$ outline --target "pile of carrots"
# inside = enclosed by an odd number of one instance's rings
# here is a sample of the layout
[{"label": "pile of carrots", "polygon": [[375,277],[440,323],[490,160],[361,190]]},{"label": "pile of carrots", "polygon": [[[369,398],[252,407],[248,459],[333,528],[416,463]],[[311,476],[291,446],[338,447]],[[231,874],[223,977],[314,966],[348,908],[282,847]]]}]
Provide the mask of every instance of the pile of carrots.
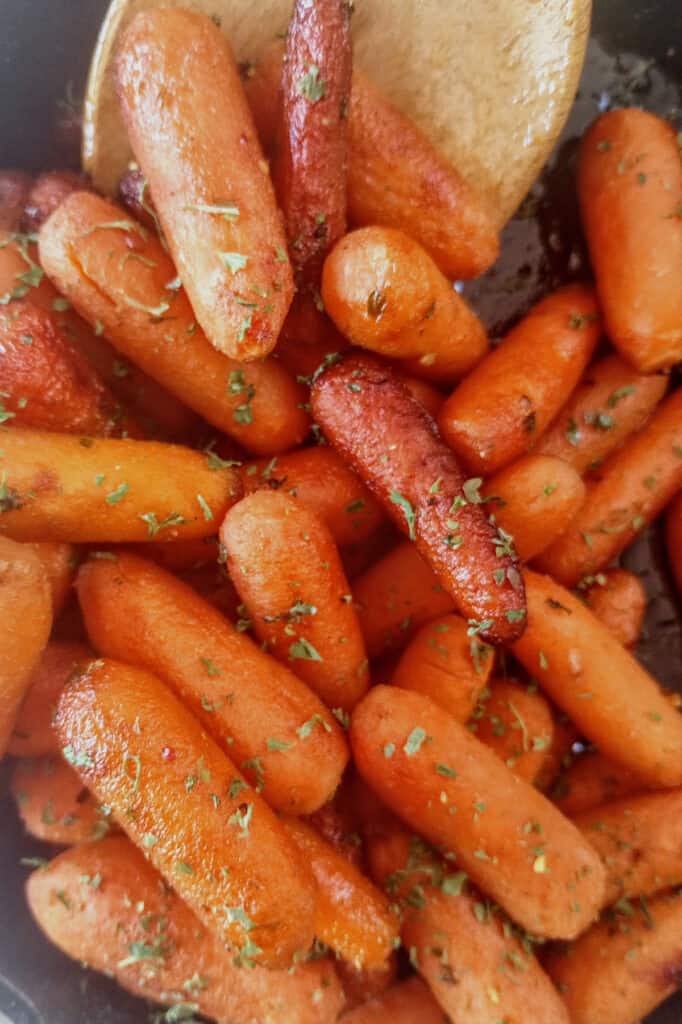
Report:
[{"label": "pile of carrots", "polygon": [[493,221],[470,186],[351,64],[350,7],[344,0],[297,1],[287,39],[241,75],[226,39],[210,18],[174,7],[139,13],[119,46],[116,86],[136,159],[114,203],[68,172],[0,174],[0,750],[15,758],[11,790],[28,833],[66,848],[27,879],[27,903],[45,934],[68,955],[112,976],[133,993],[228,1024],[440,1024],[633,1024],[676,989],[682,966],[682,720],[676,702],[633,657],[647,602],[641,581],[616,563],[630,542],[665,511],[669,560],[682,588],[682,391],[670,388],[670,370],[682,357],[682,166],[677,137],[666,123],[638,109],[618,109],[600,116],[581,142],[577,189],[596,282],[566,286],[541,300],[496,347],[452,281],[481,275],[498,256]]}]

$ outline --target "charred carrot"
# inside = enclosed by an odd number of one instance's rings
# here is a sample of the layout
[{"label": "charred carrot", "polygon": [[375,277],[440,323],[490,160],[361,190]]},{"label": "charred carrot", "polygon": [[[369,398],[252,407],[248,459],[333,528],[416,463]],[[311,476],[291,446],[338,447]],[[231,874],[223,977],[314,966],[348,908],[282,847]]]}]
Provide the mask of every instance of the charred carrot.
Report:
[{"label": "charred carrot", "polygon": [[632,770],[611,760],[598,751],[584,753],[574,759],[557,781],[550,794],[555,803],[567,816],[574,817],[601,805],[646,792],[648,787]]},{"label": "charred carrot", "polygon": [[52,724],[58,698],[65,684],[78,667],[92,658],[90,650],[82,644],[51,642],[43,651],[39,662],[31,677],[26,695],[19,709],[8,748],[10,754],[17,757],[28,758],[57,753],[60,749]]},{"label": "charred carrot", "polygon": [[506,678],[497,678],[490,682],[480,699],[469,726],[479,740],[495,753],[515,774],[533,785],[543,766],[547,750],[551,747],[554,729],[551,709],[547,701],[536,689],[526,688]]},{"label": "charred carrot", "polygon": [[12,775],[11,789],[19,815],[27,832],[41,841],[63,845],[72,845],[102,838],[110,831],[111,823],[72,767],[63,760],[60,753],[17,762]]},{"label": "charred carrot", "polygon": [[596,575],[587,585],[584,591],[585,601],[595,615],[614,635],[625,647],[634,647],[639,639],[647,603],[647,596],[643,583],[634,573],[621,569],[610,569]]}]

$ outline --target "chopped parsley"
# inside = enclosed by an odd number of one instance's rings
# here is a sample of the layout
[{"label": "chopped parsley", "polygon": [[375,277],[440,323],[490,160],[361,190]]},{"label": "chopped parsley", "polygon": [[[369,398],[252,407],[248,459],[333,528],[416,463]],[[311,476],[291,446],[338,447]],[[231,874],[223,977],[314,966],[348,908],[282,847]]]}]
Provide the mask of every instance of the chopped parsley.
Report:
[{"label": "chopped parsley", "polygon": [[416,515],[412,505],[403,495],[396,491],[390,492],[390,501],[401,508],[404,514],[405,519],[407,523],[409,538],[414,541],[416,538],[415,529]]}]

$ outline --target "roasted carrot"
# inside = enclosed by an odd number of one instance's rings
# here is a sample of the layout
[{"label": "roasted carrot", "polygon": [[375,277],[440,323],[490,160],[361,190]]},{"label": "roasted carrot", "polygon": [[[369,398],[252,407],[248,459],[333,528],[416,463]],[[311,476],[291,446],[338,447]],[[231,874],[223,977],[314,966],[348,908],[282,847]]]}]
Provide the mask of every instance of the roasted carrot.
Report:
[{"label": "roasted carrot", "polygon": [[583,223],[609,336],[628,361],[643,373],[669,366],[682,359],[682,225],[679,214],[682,197],[682,170],[675,130],[668,122],[640,109],[628,108],[610,111],[598,118],[583,138],[578,159],[578,189]]},{"label": "roasted carrot", "polygon": [[285,450],[301,442],[308,428],[308,418],[302,407],[304,392],[278,363],[268,360],[248,367],[215,351],[199,327],[173,264],[158,239],[130,219],[116,206],[92,194],[83,192],[72,195],[48,221],[40,233],[40,258],[52,280],[95,329],[101,328],[117,349],[213,424],[257,454]]},{"label": "roasted carrot", "polygon": [[66,757],[89,788],[111,808],[115,819],[207,926],[237,950],[240,960],[275,967],[289,966],[293,955],[306,949],[312,940],[314,885],[300,856],[274,815],[255,790],[250,787],[193,716],[161,682],[149,673],[112,661],[91,662],[80,677],[70,683],[60,697],[55,724]]},{"label": "roasted carrot", "polygon": [[443,436],[468,469],[484,476],[497,471],[532,448],[536,439],[552,421],[579,381],[602,332],[595,297],[590,287],[578,284],[563,287],[537,304],[490,354],[460,383],[441,410],[439,423]]},{"label": "roasted carrot", "polygon": [[433,385],[424,380],[403,371],[396,367],[396,371],[398,376],[413,395],[435,420],[445,400],[445,396]]},{"label": "roasted carrot", "polygon": [[483,639],[507,643],[522,633],[526,621],[523,587],[514,552],[507,540],[485,518],[475,481],[467,481],[455,457],[442,441],[431,418],[387,367],[365,355],[348,358],[324,372],[313,385],[311,396],[314,417],[336,447],[381,502],[399,529],[408,535],[454,601],[457,609]]},{"label": "roasted carrot", "polygon": [[288,666],[330,707],[351,711],[369,686],[368,662],[359,621],[338,552],[329,531],[314,513],[301,502],[278,491],[259,491],[242,499],[226,517],[220,531],[221,540],[227,553],[227,568],[247,610],[256,635],[279,661]]},{"label": "roasted carrot", "polygon": [[297,814],[313,812],[334,795],[349,756],[340,729],[318,698],[291,672],[262,651],[245,633],[239,631],[188,587],[152,563],[121,552],[115,561],[96,559],[85,564],[78,575],[78,593],[88,632],[96,650],[153,672],[173,688],[256,787],[273,806]]},{"label": "roasted carrot", "polygon": [[[155,9],[139,13],[126,32],[119,49],[117,68],[118,94],[135,155],[149,184],[167,243],[199,322],[212,346],[238,360],[260,358],[273,349],[293,296],[293,279],[286,252],[286,240],[268,172],[239,77],[237,65],[226,37],[208,16],[181,9]],[[186,126],[192,124],[191,138],[187,136]]]},{"label": "roasted carrot", "polygon": [[583,379],[550,426],[538,441],[535,452],[560,458],[571,465],[581,474],[594,470],[633,433],[641,429],[667,390],[669,377],[663,374],[639,374],[620,356],[612,354],[594,363],[587,370]]},{"label": "roasted carrot", "polygon": [[573,1024],[637,1024],[679,987],[679,975],[682,964],[682,893],[661,896],[650,902],[609,913],[574,943],[551,953],[545,960],[546,969],[562,994]]},{"label": "roasted carrot", "polygon": [[526,571],[525,576],[528,604],[528,624],[525,634],[511,647],[514,654],[550,696],[573,720],[583,735],[595,743],[604,754],[633,771],[652,786],[679,786],[682,782],[682,717],[666,699],[656,682],[581,601],[549,577]]},{"label": "roasted carrot", "polygon": [[422,1024],[443,1024],[444,1020],[443,1012],[425,984],[418,977],[414,976],[393,986],[381,995],[376,996],[369,1001],[354,1008],[340,1018],[343,1024],[414,1024],[415,1020]]},{"label": "roasted carrot", "polygon": [[[0,760],[7,750],[22,700],[27,692],[43,651],[47,643],[53,619],[51,595],[47,576],[40,557],[29,547],[0,536],[0,648],[2,655],[0,662]],[[0,496],[3,493],[4,483],[0,488]],[[4,506],[0,497],[0,510]]]},{"label": "roasted carrot", "polygon": [[397,981],[398,971],[397,956],[394,952],[386,963],[372,969],[357,968],[346,961],[337,959],[335,963],[335,969],[342,986],[346,1000],[344,1012],[349,1012],[358,1007],[381,998]]},{"label": "roasted carrot", "polygon": [[41,841],[65,845],[72,845],[102,838],[110,831],[110,822],[72,767],[59,754],[18,761],[12,774],[11,789],[19,815],[27,832]]},{"label": "roasted carrot", "polygon": [[194,540],[170,542],[153,541],[143,544],[129,546],[128,550],[153,561],[170,572],[175,573],[181,573],[209,565],[217,564],[219,556],[219,540],[217,534]]},{"label": "roasted carrot", "polygon": [[453,613],[430,621],[418,631],[403,653],[391,676],[392,684],[427,696],[460,722],[466,722],[476,706],[477,701],[486,687],[493,668],[493,650],[470,635],[466,621]]},{"label": "roasted carrot", "polygon": [[71,544],[56,542],[28,542],[26,546],[32,548],[39,558],[45,571],[51,594],[53,613],[55,620],[62,610],[70,591],[78,562],[78,557],[75,549]]},{"label": "roasted carrot", "polygon": [[565,713],[552,706],[553,720],[552,739],[545,753],[545,757],[540,770],[535,780],[536,787],[550,797],[554,798],[554,791],[553,787],[562,771],[573,762],[573,747],[579,739],[579,734],[573,723]]},{"label": "roasted carrot", "polygon": [[230,506],[238,498],[241,486],[235,469],[211,466],[211,458],[182,447],[154,442],[82,437],[16,428],[4,432],[0,452],[0,532],[17,539],[77,542],[143,541],[160,535],[165,540],[210,536]]},{"label": "roasted carrot", "polygon": [[599,471],[598,480],[590,487],[584,504],[567,531],[541,555],[539,565],[567,586],[575,585],[582,577],[596,573],[618,555],[660,512],[682,486],[682,388],[671,395],[663,402],[645,427],[607,461]]},{"label": "roasted carrot", "polygon": [[564,814],[574,817],[601,805],[646,792],[648,787],[632,770],[611,760],[601,753],[595,751],[585,753],[575,758],[558,779],[551,792],[551,797]]},{"label": "roasted carrot", "polygon": [[351,741],[357,768],[383,801],[424,837],[454,854],[460,867],[527,931],[547,937],[575,937],[595,918],[603,898],[604,872],[597,856],[576,830],[539,792],[515,775],[464,727],[426,697],[392,687],[375,686],[356,709],[351,722]]},{"label": "roasted carrot", "polygon": [[513,773],[530,783],[534,783],[544,764],[546,752],[551,746],[554,729],[551,709],[546,699],[535,689],[525,687],[505,678],[492,679],[481,696],[469,726],[479,740],[495,753]]},{"label": "roasted carrot", "polygon": [[486,354],[488,343],[483,325],[435,264],[428,252],[405,233],[391,228],[367,227],[348,233],[334,248],[325,261],[322,283],[322,295],[325,307],[340,332],[359,346],[389,357],[413,360],[413,372],[451,381],[462,377]]},{"label": "roasted carrot", "polygon": [[17,757],[27,758],[58,753],[60,749],[52,724],[58,698],[65,684],[80,664],[91,660],[92,655],[88,648],[81,644],[51,642],[45,648],[31,677],[28,690],[19,709],[8,747],[8,753]]},{"label": "roasted carrot", "polygon": [[585,486],[576,470],[559,458],[531,454],[521,457],[485,481],[481,491],[489,503],[489,511],[498,525],[511,536],[520,559],[527,561],[535,557],[565,531],[579,510],[585,498]]},{"label": "roasted carrot", "polygon": [[30,176],[22,171],[3,168],[0,172],[0,231],[19,231],[25,205],[32,183]]},{"label": "roasted carrot", "polygon": [[49,939],[68,956],[112,977],[129,992],[169,1005],[183,1004],[222,1024],[251,1024],[256,1020],[290,1024],[333,1024],[344,1003],[343,994],[329,959],[321,959],[284,971],[271,971],[255,965],[246,971],[233,962],[234,956],[200,922],[127,838],[113,837],[66,851],[31,875],[27,884],[27,897],[32,914]]},{"label": "roasted carrot", "polygon": [[646,591],[642,582],[634,573],[621,569],[610,569],[598,574],[589,583],[584,591],[585,601],[594,614],[614,635],[625,647],[634,647],[639,639],[647,603]]},{"label": "roasted carrot", "polygon": [[317,896],[314,923],[315,935],[339,956],[359,968],[378,967],[386,963],[398,939],[397,919],[390,909],[388,899],[356,868],[308,825],[295,819],[284,819],[284,825],[287,833],[299,850],[304,861],[309,865],[317,885]]},{"label": "roasted carrot", "polygon": [[229,620],[244,626],[243,609],[240,597],[228,575],[224,566],[216,563],[197,567],[193,569],[186,570],[180,574],[180,579],[189,586],[209,604]]},{"label": "roasted carrot", "polygon": [[381,507],[359,478],[349,469],[335,450],[327,446],[316,446],[295,451],[268,460],[264,459],[247,464],[242,470],[242,481],[246,495],[257,490],[279,490],[300,500],[324,522],[338,545],[346,545],[367,539],[384,520]]},{"label": "roasted carrot", "polygon": [[32,184],[26,199],[22,221],[22,230],[31,233],[38,232],[42,225],[64,200],[74,191],[81,191],[88,188],[88,180],[85,175],[66,169],[48,171],[41,173]]},{"label": "roasted carrot", "polygon": [[364,854],[362,838],[358,830],[359,820],[354,808],[352,790],[345,779],[331,800],[326,803],[307,819],[309,824],[342,856],[361,872],[364,868]]},{"label": "roasted carrot", "polygon": [[672,572],[678,589],[682,591],[682,494],[678,494],[671,503],[666,516],[666,546]]}]

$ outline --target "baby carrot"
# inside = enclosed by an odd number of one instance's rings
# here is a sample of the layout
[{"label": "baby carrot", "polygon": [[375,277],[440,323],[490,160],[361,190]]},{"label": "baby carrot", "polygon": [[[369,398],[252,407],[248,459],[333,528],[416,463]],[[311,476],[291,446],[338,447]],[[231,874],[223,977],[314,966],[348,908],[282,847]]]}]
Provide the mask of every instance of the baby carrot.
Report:
[{"label": "baby carrot", "polygon": [[518,923],[533,934],[569,938],[578,935],[595,917],[603,897],[604,873],[600,860],[574,827],[538,791],[511,772],[498,757],[428,698],[393,687],[375,686],[356,709],[351,722],[351,742],[358,769],[384,802],[426,838],[456,855],[458,865]]},{"label": "baby carrot", "polygon": [[579,381],[601,334],[600,319],[593,290],[584,285],[576,284],[561,288],[537,304],[490,354],[460,383],[441,410],[439,424],[443,436],[468,469],[483,476],[493,473],[532,449],[536,439],[552,421]]},{"label": "baby carrot", "polygon": [[512,647],[513,653],[555,702],[569,715],[583,735],[595,743],[604,754],[633,771],[652,786],[672,787],[682,785],[682,717],[666,699],[656,682],[581,601],[549,577],[526,571],[524,575],[528,597],[528,625],[525,634]]},{"label": "baby carrot", "polygon": [[[117,69],[118,94],[135,155],[149,184],[169,248],[198,320],[212,346],[238,360],[260,358],[273,349],[293,296],[293,279],[286,252],[286,240],[268,172],[239,77],[239,71],[226,37],[208,16],[181,9],[152,9],[138,14],[126,32],[119,49]],[[185,130],[191,124],[191,137]]]},{"label": "baby carrot", "polygon": [[590,487],[584,504],[566,532],[542,554],[538,564],[568,587],[574,585],[584,576],[596,573],[618,555],[660,512],[682,486],[682,388],[673,393],[662,403],[644,428],[600,468],[597,481]]},{"label": "baby carrot", "polygon": [[554,799],[554,794],[553,786],[563,769],[573,761],[573,747],[580,738],[577,730],[567,715],[552,706],[553,726],[551,742],[546,750],[543,764],[535,780],[535,785],[539,790]]},{"label": "baby carrot", "polygon": [[[334,796],[306,820],[324,840],[325,840],[345,859],[358,870],[364,870],[364,853],[362,839],[358,830],[359,820],[354,804],[353,793],[347,781],[342,781]],[[386,970],[386,964],[381,970]]]},{"label": "baby carrot", "polygon": [[314,513],[302,503],[281,492],[259,491],[243,499],[225,518],[219,535],[227,553],[227,568],[247,610],[256,635],[279,661],[288,666],[330,707],[350,711],[366,691],[369,684],[368,664],[361,629],[338,553],[330,533]]},{"label": "baby carrot", "polygon": [[584,591],[585,602],[594,614],[614,635],[625,647],[634,647],[639,639],[647,603],[646,591],[642,582],[634,573],[621,569],[609,569],[596,575]]},{"label": "baby carrot", "polygon": [[58,698],[64,686],[79,665],[91,660],[92,655],[88,648],[82,644],[50,642],[44,650],[37,666],[31,677],[28,690],[19,709],[7,752],[13,756],[26,758],[58,753],[60,749],[52,724]]},{"label": "baby carrot", "polygon": [[331,963],[326,957],[279,972],[256,966],[243,970],[221,940],[205,930],[198,919],[126,837],[112,837],[65,851],[29,877],[26,894],[33,916],[50,941],[74,960],[114,977],[121,986],[139,996],[168,1005],[184,1004],[221,1024],[252,1024],[257,1020],[289,1024],[333,1024],[345,1000]]},{"label": "baby carrot", "polygon": [[538,441],[534,452],[563,459],[582,474],[595,469],[632,434],[641,429],[667,390],[669,377],[662,374],[639,374],[620,356],[613,354],[593,363],[587,370],[583,379],[550,426]]},{"label": "baby carrot", "polygon": [[406,648],[392,674],[391,681],[393,685],[422,694],[428,697],[460,722],[466,722],[476,706],[476,702],[486,687],[493,667],[493,650],[470,635],[466,621],[453,613],[438,618],[422,626]]},{"label": "baby carrot", "polygon": [[488,343],[483,325],[422,247],[405,233],[391,228],[372,226],[353,231],[340,240],[325,261],[322,283],[322,295],[325,307],[340,332],[359,346],[389,357],[413,360],[412,372],[419,374],[423,369],[429,377],[452,380],[463,376],[486,354]]},{"label": "baby carrot", "polygon": [[637,108],[612,110],[598,118],[583,138],[578,159],[578,190],[583,222],[609,337],[630,363],[643,373],[673,365],[682,358],[682,224],[679,217],[682,198],[682,171],[675,129],[664,120]]},{"label": "baby carrot", "polygon": [[158,239],[125,215],[121,208],[89,192],[73,194],[48,221],[40,233],[40,257],[49,276],[95,330],[102,329],[119,351],[211,423],[257,454],[285,450],[300,443],[308,428],[308,418],[302,407],[304,393],[283,367],[270,360],[246,366],[215,351],[198,325],[174,265]]},{"label": "baby carrot", "polygon": [[29,542],[25,545],[32,549],[38,556],[43,566],[51,593],[53,612],[54,619],[59,615],[68,597],[75,574],[78,558],[75,548],[71,544],[56,542]]},{"label": "baby carrot", "polygon": [[444,1018],[442,1009],[431,994],[428,988],[416,975],[396,984],[378,996],[342,1015],[341,1020],[344,1024],[413,1024],[417,1021],[421,1024],[443,1024]]},{"label": "baby carrot", "polygon": [[218,743],[225,744],[231,759],[274,807],[294,813],[311,813],[333,796],[348,760],[347,748],[338,725],[319,700],[293,673],[261,650],[250,637],[231,624],[188,587],[155,564],[122,552],[114,559],[93,559],[82,567],[76,584],[88,634],[98,651],[152,672],[173,688]]},{"label": "baby carrot", "polygon": [[526,621],[523,587],[514,552],[504,536],[489,523],[483,511],[476,481],[467,481],[455,457],[441,439],[430,416],[388,368],[368,356],[354,356],[326,370],[313,385],[311,396],[314,417],[344,458],[372,490],[400,530],[409,536],[453,599],[458,610],[484,639],[508,643],[522,632]]},{"label": "baby carrot", "polygon": [[535,557],[565,531],[583,503],[585,496],[585,486],[576,470],[559,458],[531,453],[521,457],[485,481],[482,490],[495,522],[511,537],[520,559],[526,561]]},{"label": "baby carrot", "polygon": [[0,231],[18,231],[20,226],[26,201],[28,197],[32,182],[30,176],[21,171],[3,168],[0,172]]},{"label": "baby carrot", "polygon": [[666,516],[666,546],[672,572],[678,588],[682,592],[682,494],[678,494],[671,503]]},{"label": "baby carrot", "polygon": [[[370,1003],[374,1004],[377,999],[381,999],[387,991],[396,983],[398,971],[396,954],[394,952],[386,963],[374,968],[357,968],[346,961],[337,959],[335,963],[335,969],[347,1000],[344,1009],[346,1014],[357,1007]],[[437,1024],[444,1024],[440,1019]]]},{"label": "baby carrot", "polygon": [[551,747],[554,729],[551,709],[546,699],[539,693],[505,678],[492,679],[480,699],[469,726],[479,740],[495,753],[515,774],[533,785],[542,768],[547,750]]},{"label": "baby carrot", "polygon": [[396,367],[397,375],[402,381],[411,393],[434,419],[437,419],[438,414],[445,400],[445,396],[432,384],[413,375],[406,373],[398,367]]},{"label": "baby carrot", "polygon": [[50,755],[43,757],[18,761],[12,774],[11,789],[19,815],[27,832],[41,841],[63,845],[72,845],[102,838],[110,831],[110,823],[97,802],[72,767],[63,760],[60,751],[56,756]]},{"label": "baby carrot", "polygon": [[551,794],[553,800],[563,813],[570,817],[574,817],[595,807],[646,792],[648,787],[632,770],[611,760],[601,753],[596,751],[585,753],[575,758],[556,782]]},{"label": "baby carrot", "polygon": [[219,540],[217,534],[210,536],[193,540],[183,540],[170,542],[152,541],[142,544],[128,546],[128,551],[149,559],[172,573],[183,573],[189,570],[197,569],[208,565],[212,566],[217,564],[219,556]]},{"label": "baby carrot", "polygon": [[[30,685],[35,670],[48,640],[53,618],[50,589],[44,567],[38,556],[29,546],[19,544],[0,536],[0,648],[2,655],[0,662],[0,761],[8,748],[20,705]],[[2,506],[3,484],[0,488],[0,511]]]},{"label": "baby carrot", "polygon": [[40,230],[41,226],[66,198],[75,191],[81,191],[88,188],[88,179],[86,175],[68,169],[47,171],[40,174],[33,183],[27,197],[22,222],[22,229],[27,232],[36,233]]},{"label": "baby carrot", "polygon": [[314,910],[314,887],[302,861],[272,811],[240,775],[195,718],[161,682],[148,673],[114,661],[94,661],[61,693],[55,724],[66,757],[89,788],[112,809],[112,815],[209,929],[240,951],[238,957],[247,964],[252,961],[271,967],[288,967],[294,954],[306,949],[312,940],[311,920]]}]

